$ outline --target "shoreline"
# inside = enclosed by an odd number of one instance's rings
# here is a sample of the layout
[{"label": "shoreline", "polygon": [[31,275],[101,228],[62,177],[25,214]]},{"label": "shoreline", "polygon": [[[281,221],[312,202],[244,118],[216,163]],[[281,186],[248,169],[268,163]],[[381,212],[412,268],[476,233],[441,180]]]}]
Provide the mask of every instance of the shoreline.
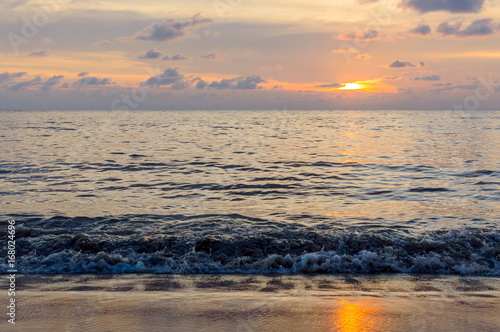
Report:
[{"label": "shoreline", "polygon": [[[55,331],[289,331],[392,331],[401,330],[424,331],[491,331],[500,329],[500,278],[488,276],[414,275],[402,274],[352,275],[158,275],[145,274],[95,275],[44,275],[18,274],[16,296],[17,309],[16,326],[24,331],[50,330]],[[8,300],[6,292],[0,292],[0,304]],[[1,288],[6,289],[6,280],[2,277]],[[7,325],[6,318],[0,325]]]}]

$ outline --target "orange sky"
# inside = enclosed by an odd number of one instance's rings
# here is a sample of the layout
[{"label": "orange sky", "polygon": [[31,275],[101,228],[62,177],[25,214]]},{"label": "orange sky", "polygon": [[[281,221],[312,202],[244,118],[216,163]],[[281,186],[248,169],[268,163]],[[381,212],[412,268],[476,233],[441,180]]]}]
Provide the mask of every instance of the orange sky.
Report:
[{"label": "orange sky", "polygon": [[92,107],[108,109],[117,98],[145,89],[149,97],[133,107],[140,109],[187,108],[281,108],[286,103],[312,109],[337,108],[388,108],[465,109],[494,108],[500,100],[498,94],[500,75],[498,71],[500,8],[494,1],[470,0],[460,2],[423,0],[337,1],[228,1],[131,1],[7,0],[0,4],[1,28],[5,37],[0,42],[0,108],[81,108]]}]

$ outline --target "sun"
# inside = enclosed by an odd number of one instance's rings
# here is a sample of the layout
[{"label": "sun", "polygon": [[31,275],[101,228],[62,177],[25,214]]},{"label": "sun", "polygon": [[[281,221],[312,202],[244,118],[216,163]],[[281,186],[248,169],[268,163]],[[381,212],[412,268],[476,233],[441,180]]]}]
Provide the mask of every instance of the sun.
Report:
[{"label": "sun", "polygon": [[336,91],[350,94],[353,93],[357,94],[358,93],[398,93],[397,87],[388,85],[384,82],[382,78],[378,79],[365,80],[357,81],[352,81],[345,83],[324,83],[320,82],[316,83],[315,88],[319,88],[315,91],[325,91],[325,89],[329,89],[326,91],[334,92]]},{"label": "sun", "polygon": [[358,90],[363,89],[363,86],[359,84],[355,83],[346,83],[344,87],[339,88],[339,90]]}]

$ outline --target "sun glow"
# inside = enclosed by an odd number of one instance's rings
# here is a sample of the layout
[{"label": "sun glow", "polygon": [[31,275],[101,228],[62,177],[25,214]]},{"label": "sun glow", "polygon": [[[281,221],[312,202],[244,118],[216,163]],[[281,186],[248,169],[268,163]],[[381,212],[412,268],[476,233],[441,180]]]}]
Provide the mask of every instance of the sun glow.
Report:
[{"label": "sun glow", "polygon": [[338,308],[333,312],[333,325],[332,330],[344,332],[353,332],[368,331],[381,330],[382,327],[385,322],[381,320],[380,309],[380,305],[373,301],[351,301],[344,299],[340,299]]},{"label": "sun glow", "polygon": [[344,87],[339,88],[339,90],[358,90],[363,89],[363,86],[361,84],[355,83],[346,83]]}]

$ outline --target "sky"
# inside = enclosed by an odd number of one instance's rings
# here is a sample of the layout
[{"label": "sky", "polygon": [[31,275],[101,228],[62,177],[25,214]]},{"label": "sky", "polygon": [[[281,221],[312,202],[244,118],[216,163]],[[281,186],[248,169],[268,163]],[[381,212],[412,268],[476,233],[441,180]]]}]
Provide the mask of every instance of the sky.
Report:
[{"label": "sky", "polygon": [[157,109],[255,109],[259,110],[332,109],[420,109],[471,110],[500,108],[500,3],[496,0],[170,0],[42,0],[1,0],[0,8],[0,109],[88,109],[137,110]]}]

